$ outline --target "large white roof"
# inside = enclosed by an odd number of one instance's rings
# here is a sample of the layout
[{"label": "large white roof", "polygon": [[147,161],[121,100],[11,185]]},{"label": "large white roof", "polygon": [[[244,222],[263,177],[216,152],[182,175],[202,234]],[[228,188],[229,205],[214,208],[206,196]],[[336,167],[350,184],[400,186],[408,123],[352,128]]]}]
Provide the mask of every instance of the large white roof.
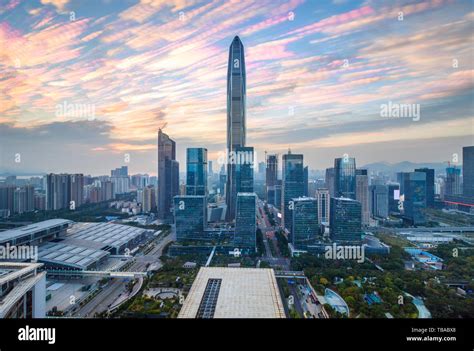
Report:
[{"label": "large white roof", "polygon": [[199,272],[196,278],[180,312],[179,318],[196,318],[207,285],[210,279],[220,280],[220,287],[217,296],[213,318],[286,318],[277,283],[273,269],[253,268],[233,268],[211,267],[202,267]]}]

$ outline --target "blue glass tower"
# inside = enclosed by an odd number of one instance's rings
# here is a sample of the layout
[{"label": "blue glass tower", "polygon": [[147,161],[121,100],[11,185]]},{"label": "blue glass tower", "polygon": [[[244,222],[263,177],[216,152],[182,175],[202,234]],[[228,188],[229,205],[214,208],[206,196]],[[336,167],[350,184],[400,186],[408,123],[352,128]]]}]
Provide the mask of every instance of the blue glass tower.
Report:
[{"label": "blue glass tower", "polygon": [[186,195],[207,195],[207,149],[203,148],[187,148],[187,168]]},{"label": "blue glass tower", "polygon": [[236,150],[237,159],[236,160],[236,185],[237,193],[241,192],[246,193],[250,193],[254,191],[254,147],[238,147]]},{"label": "blue glass tower", "polygon": [[249,248],[255,252],[256,248],[256,205],[257,197],[255,193],[239,193],[237,194],[236,211],[236,220],[234,242],[235,245],[240,248]]},{"label": "blue glass tower", "polygon": [[294,198],[298,198],[304,195],[304,179],[303,154],[292,154],[290,150],[287,154],[283,155],[282,182],[282,200],[281,209],[283,217],[283,223],[285,228],[291,230],[292,223],[291,214],[293,205],[292,200]]},{"label": "blue glass tower", "polygon": [[294,207],[292,217],[292,227],[291,232],[292,242],[295,249],[306,249],[307,246],[315,243],[319,228],[318,223],[318,216],[317,199],[307,197],[293,198]]},{"label": "blue glass tower", "polygon": [[422,172],[411,172],[405,173],[404,180],[404,214],[405,218],[415,225],[422,224],[426,222],[422,209],[426,208],[426,173]]},{"label": "blue glass tower", "polygon": [[196,240],[204,240],[204,231],[207,221],[207,204],[205,196],[185,195],[187,196],[174,196],[174,215],[176,230],[176,237],[177,241]]},{"label": "blue glass tower", "polygon": [[356,167],[355,158],[345,157],[347,158],[336,158],[334,163],[335,181],[335,197],[344,197],[354,199],[356,199]]},{"label": "blue glass tower", "polygon": [[330,239],[336,242],[360,242],[362,232],[361,228],[362,216],[362,208],[360,202],[347,198],[331,198],[330,211]]}]

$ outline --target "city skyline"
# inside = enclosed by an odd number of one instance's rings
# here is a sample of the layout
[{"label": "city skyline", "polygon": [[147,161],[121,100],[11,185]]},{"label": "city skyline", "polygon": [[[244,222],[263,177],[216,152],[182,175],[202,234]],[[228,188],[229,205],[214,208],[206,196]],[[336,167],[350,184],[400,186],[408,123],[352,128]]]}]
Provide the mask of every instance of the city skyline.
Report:
[{"label": "city skyline", "polygon": [[[359,165],[380,161],[444,162],[461,153],[461,146],[472,144],[472,122],[470,97],[472,64],[469,60],[469,22],[474,17],[468,2],[448,3],[442,1],[402,2],[392,5],[388,2],[336,2],[319,7],[297,0],[286,3],[269,2],[229,4],[196,2],[169,4],[145,1],[133,5],[101,3],[100,11],[84,10],[74,1],[51,1],[20,3],[11,0],[0,14],[0,41],[5,48],[0,64],[7,73],[7,79],[0,81],[2,108],[0,115],[0,172],[77,172],[103,174],[123,163],[124,155],[128,155],[130,172],[156,174],[156,132],[160,127],[177,142],[177,160],[184,164],[187,147],[207,147],[210,161],[225,150],[225,83],[227,47],[234,36],[239,35],[245,43],[247,66],[247,144],[255,147],[258,162],[264,161],[264,151],[282,154],[291,146],[293,152],[305,154],[305,164],[318,169],[328,168],[334,159],[346,153],[356,158]],[[393,103],[421,105],[421,118],[381,118],[381,105]],[[220,31],[205,30],[203,25],[213,14]],[[80,103],[82,116],[70,116],[68,106]],[[384,20],[386,32],[373,31]],[[15,163],[16,154],[21,155],[21,162]],[[169,75],[164,82],[160,75]],[[161,34],[150,35],[151,30]]]}]

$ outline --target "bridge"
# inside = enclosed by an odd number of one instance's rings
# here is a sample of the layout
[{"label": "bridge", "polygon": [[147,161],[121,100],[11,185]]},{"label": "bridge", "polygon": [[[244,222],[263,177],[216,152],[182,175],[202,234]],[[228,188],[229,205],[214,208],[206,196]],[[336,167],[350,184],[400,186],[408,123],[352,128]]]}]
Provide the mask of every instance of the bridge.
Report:
[{"label": "bridge", "polygon": [[55,269],[57,270],[47,270],[47,275],[57,275],[80,276],[98,276],[116,278],[137,278],[141,277],[146,276],[147,272],[139,272],[117,271],[104,271],[82,270],[61,270]]},{"label": "bridge", "polygon": [[275,271],[275,274],[276,278],[287,278],[306,279],[306,277],[303,271]]}]

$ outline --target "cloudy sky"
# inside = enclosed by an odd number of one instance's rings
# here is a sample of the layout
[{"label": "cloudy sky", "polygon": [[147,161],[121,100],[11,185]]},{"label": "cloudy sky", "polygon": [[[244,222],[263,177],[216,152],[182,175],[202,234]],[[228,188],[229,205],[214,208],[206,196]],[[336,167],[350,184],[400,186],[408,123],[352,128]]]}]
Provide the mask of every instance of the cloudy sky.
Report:
[{"label": "cloudy sky", "polygon": [[[216,159],[226,145],[226,71],[228,48],[234,36],[239,34],[245,47],[247,71],[247,145],[256,147],[258,162],[264,160],[264,151],[283,154],[290,146],[293,152],[303,153],[310,168],[320,169],[330,166],[335,158],[346,153],[356,158],[358,165],[381,161],[443,162],[448,160],[464,146],[473,144],[473,29],[474,11],[471,1],[407,0],[346,1],[342,0],[238,1],[159,0],[44,0],[38,1],[0,0],[0,172],[82,172],[96,175],[109,173],[110,169],[127,164],[131,172],[156,174],[156,140],[158,127],[162,127],[178,143],[178,157],[183,172],[185,147],[208,147],[210,159]],[[420,106],[420,118],[400,118],[381,116],[382,106],[389,103]]]}]

